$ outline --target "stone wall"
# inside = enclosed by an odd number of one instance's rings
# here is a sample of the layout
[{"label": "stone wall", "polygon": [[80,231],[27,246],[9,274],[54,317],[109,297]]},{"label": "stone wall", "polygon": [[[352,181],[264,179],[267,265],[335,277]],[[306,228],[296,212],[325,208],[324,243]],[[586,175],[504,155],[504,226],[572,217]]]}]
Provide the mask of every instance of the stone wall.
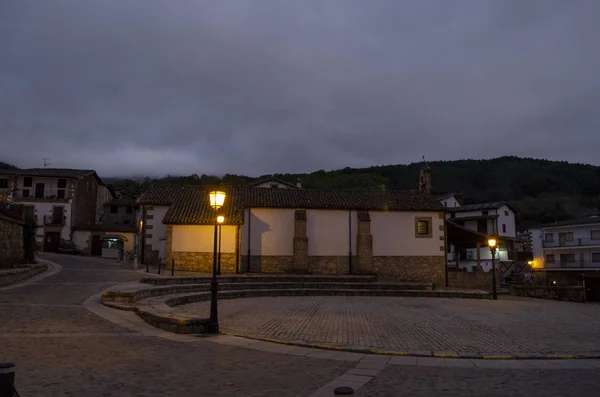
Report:
[{"label": "stone wall", "polygon": [[8,285],[24,280],[37,274],[47,270],[48,266],[44,264],[37,264],[19,268],[3,270],[0,270],[0,286],[4,286]]},{"label": "stone wall", "polygon": [[510,295],[556,300],[560,300],[578,302],[585,302],[585,289],[581,286],[536,286],[516,285],[508,286]]},{"label": "stone wall", "polygon": [[[452,271],[448,271],[448,287],[491,290],[492,288],[492,272],[485,272],[482,270],[477,270],[472,272]],[[496,268],[496,285],[498,289],[500,286],[500,270]]]},{"label": "stone wall", "polygon": [[[213,253],[199,252],[187,252],[175,251],[171,252],[167,251],[167,259],[166,268],[170,270],[172,265],[172,260],[175,260],[175,270],[184,271],[192,271],[197,272],[212,273],[213,267]],[[236,274],[236,253],[221,253],[221,274]]]},{"label": "stone wall", "polygon": [[242,262],[244,265],[244,271],[255,273],[294,273],[294,256],[268,256],[252,255],[249,265],[247,255],[242,255]]},{"label": "stone wall", "polygon": [[23,236],[23,222],[17,220],[0,214],[0,268],[2,267],[6,268],[22,264],[24,259]]},{"label": "stone wall", "polygon": [[[308,270],[310,274],[325,275],[345,275],[349,274],[349,261],[348,256],[308,256]],[[353,257],[352,261],[356,264],[356,257]]]},{"label": "stone wall", "polygon": [[373,274],[376,274],[380,280],[424,281],[433,282],[438,286],[445,286],[445,258],[442,256],[373,256]]},{"label": "stone wall", "polygon": [[72,225],[78,225],[95,224],[98,195],[98,189],[99,185],[95,177],[91,174],[90,174],[78,179],[75,190],[75,196],[73,200],[71,219]]}]

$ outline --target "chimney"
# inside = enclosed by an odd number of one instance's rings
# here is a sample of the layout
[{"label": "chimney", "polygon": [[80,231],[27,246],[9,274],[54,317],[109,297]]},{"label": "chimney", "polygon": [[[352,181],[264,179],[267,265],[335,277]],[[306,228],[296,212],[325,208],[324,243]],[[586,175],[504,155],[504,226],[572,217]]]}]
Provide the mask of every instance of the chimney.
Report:
[{"label": "chimney", "polygon": [[300,177],[298,177],[296,183],[296,187],[298,188],[302,188],[302,182]]},{"label": "chimney", "polygon": [[422,169],[421,167],[419,179],[419,191],[427,193],[430,193],[432,184],[431,182],[432,176],[431,169],[427,163],[426,162]]}]

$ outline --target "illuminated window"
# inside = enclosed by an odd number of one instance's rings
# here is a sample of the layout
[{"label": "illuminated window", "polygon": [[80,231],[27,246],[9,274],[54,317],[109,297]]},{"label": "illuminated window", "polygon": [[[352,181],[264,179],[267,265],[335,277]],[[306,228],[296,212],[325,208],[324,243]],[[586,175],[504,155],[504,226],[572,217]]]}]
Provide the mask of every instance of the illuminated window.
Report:
[{"label": "illuminated window", "polygon": [[432,217],[419,217],[415,219],[415,236],[418,238],[428,238],[432,237]]}]

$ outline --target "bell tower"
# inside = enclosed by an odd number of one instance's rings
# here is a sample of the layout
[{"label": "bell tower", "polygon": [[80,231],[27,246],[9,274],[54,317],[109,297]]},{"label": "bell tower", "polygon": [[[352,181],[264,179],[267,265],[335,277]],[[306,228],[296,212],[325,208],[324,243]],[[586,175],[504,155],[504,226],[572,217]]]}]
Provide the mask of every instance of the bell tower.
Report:
[{"label": "bell tower", "polygon": [[419,191],[423,192],[430,193],[432,184],[432,174],[430,166],[425,162],[425,158],[423,155],[423,166],[420,171],[419,180]]}]

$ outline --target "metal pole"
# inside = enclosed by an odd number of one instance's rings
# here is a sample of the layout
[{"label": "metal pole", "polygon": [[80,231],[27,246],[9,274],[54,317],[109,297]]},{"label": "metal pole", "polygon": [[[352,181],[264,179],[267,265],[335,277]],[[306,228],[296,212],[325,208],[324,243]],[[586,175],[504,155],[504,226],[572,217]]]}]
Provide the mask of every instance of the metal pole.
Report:
[{"label": "metal pole", "polygon": [[174,276],[174,268],[175,262],[174,264],[174,259],[172,259],[172,263],[171,276]]},{"label": "metal pole", "polygon": [[217,263],[218,225],[215,219],[214,232],[214,239],[213,262],[213,268],[211,286],[211,296],[210,317],[207,332],[213,334],[219,333],[218,313],[217,302],[218,283],[217,274]]},{"label": "metal pole", "polygon": [[0,363],[0,397],[12,397],[14,395],[15,364],[11,363]]},{"label": "metal pole", "polygon": [[146,269],[146,273],[150,272],[149,271],[149,267],[148,258],[145,259]]},{"label": "metal pole", "polygon": [[491,251],[492,255],[492,298],[493,300],[497,300],[496,280],[495,269],[495,254],[496,250],[494,247]]},{"label": "metal pole", "polygon": [[218,256],[217,269],[217,273],[220,277],[221,273],[221,240],[222,230],[222,226],[223,225],[219,224],[218,231]]}]

